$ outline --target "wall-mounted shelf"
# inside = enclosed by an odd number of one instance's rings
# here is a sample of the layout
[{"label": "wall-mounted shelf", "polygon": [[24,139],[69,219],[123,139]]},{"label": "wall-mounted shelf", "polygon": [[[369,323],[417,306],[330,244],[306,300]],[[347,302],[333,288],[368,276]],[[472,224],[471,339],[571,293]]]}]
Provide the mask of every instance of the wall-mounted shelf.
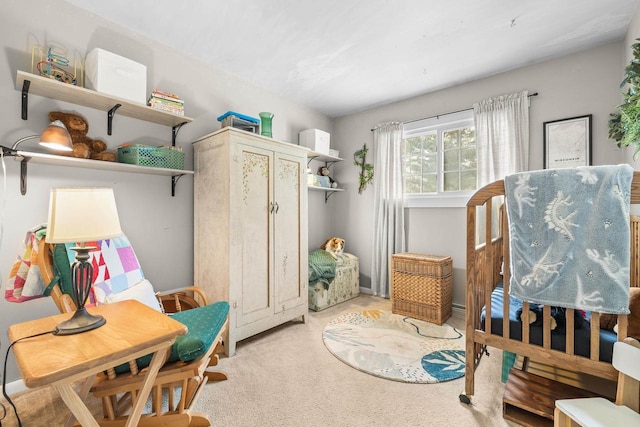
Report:
[{"label": "wall-mounted shelf", "polygon": [[[322,162],[324,162],[326,167],[328,167],[334,163],[339,162],[344,160],[341,158],[318,153],[313,151],[307,153],[308,160],[307,167],[312,160],[316,160]],[[325,191],[325,205],[329,198],[333,193],[338,192],[342,192],[346,190],[338,188],[331,188],[315,186],[308,186],[309,190],[321,191]]]},{"label": "wall-mounted shelf", "polygon": [[191,175],[195,173],[189,170],[169,169],[134,165],[122,163],[85,159],[34,152],[21,151],[17,151],[15,155],[16,160],[21,161],[21,193],[26,195],[26,188],[27,166],[27,162],[60,166],[74,167],[106,170],[111,171],[137,173],[168,176],[172,176],[172,196],[175,192],[175,185],[180,177],[184,175]]},{"label": "wall-mounted shelf", "polygon": [[327,166],[334,163],[338,162],[343,161],[343,159],[338,157],[335,157],[310,151],[307,156],[309,160],[309,161],[314,160],[320,161],[325,163]]},{"label": "wall-mounted shelf", "polygon": [[331,195],[336,192],[344,192],[345,190],[346,189],[334,188],[330,188],[315,186],[308,186],[308,189],[311,190],[317,191],[321,191],[325,192],[325,202],[326,204],[328,200]]},{"label": "wall-mounted shelf", "polygon": [[28,94],[33,94],[96,109],[107,112],[108,132],[111,136],[112,122],[115,113],[129,117],[167,126],[171,126],[173,130],[172,141],[175,146],[175,137],[179,128],[186,123],[192,122],[194,119],[154,109],[148,106],[100,93],[96,91],[60,82],[56,80],[17,70],[16,89],[22,92],[22,120],[28,120]]},{"label": "wall-mounted shelf", "polygon": [[[17,70],[16,89],[22,92],[21,116],[23,120],[28,120],[28,99],[29,93],[100,110],[107,112],[108,135],[112,134],[112,122],[116,112],[128,117],[167,126],[172,126],[172,146],[175,146],[177,134],[181,127],[185,124],[193,121],[194,119],[154,109],[143,104],[133,102],[69,84],[63,83],[53,79]],[[27,162],[42,163],[48,164],[125,172],[141,173],[171,176],[171,195],[175,196],[175,187],[180,177],[186,174],[193,174],[193,171],[156,168],[111,162],[91,160],[37,153],[18,151],[11,150],[11,155],[16,155],[21,162],[21,193],[26,195]]]}]

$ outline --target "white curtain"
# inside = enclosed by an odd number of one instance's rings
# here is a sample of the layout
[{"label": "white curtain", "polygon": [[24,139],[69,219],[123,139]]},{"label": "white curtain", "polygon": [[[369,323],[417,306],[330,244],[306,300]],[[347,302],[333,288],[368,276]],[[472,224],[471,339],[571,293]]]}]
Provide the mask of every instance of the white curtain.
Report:
[{"label": "white curtain", "polygon": [[374,223],[371,286],[373,294],[385,297],[390,297],[389,268],[391,255],[405,251],[404,215],[402,165],[402,124],[397,122],[390,122],[377,125],[374,130],[373,158],[374,164],[374,176],[373,180],[374,196]]},{"label": "white curtain", "polygon": [[478,167],[478,188],[497,180],[502,179],[507,175],[528,170],[529,160],[529,106],[528,91],[486,99],[474,105],[474,111]]}]

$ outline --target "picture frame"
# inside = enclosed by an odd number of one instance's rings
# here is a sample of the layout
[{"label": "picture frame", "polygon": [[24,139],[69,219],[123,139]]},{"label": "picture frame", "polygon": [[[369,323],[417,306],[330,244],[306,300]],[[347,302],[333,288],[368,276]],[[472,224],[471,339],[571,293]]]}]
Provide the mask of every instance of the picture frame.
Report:
[{"label": "picture frame", "polygon": [[591,153],[592,129],[592,114],[580,116],[557,120],[544,122],[543,125],[544,169],[568,168],[582,166],[589,166],[592,164]]}]

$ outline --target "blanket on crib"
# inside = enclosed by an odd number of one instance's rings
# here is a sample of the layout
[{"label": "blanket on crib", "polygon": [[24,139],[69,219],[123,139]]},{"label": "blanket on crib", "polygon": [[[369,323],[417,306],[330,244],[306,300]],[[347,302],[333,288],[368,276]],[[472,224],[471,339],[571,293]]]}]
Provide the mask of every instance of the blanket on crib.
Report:
[{"label": "blanket on crib", "polygon": [[628,165],[618,165],[535,171],[515,174],[505,177],[506,202],[510,234],[511,295],[529,302],[609,313],[629,314],[629,283],[630,247],[629,207],[633,169]]},{"label": "blanket on crib", "polygon": [[38,242],[46,233],[46,227],[42,224],[27,231],[18,251],[17,259],[12,266],[5,291],[5,300],[12,302],[23,302],[32,299],[42,297],[45,289],[38,263]]}]

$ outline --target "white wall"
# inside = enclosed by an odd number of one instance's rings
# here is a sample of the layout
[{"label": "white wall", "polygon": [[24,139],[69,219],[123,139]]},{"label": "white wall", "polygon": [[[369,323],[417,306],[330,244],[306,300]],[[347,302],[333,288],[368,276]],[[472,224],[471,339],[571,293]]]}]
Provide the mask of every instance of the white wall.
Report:
[{"label": "white wall", "polygon": [[[0,38],[3,44],[4,58],[0,60],[0,115],[0,144],[10,146],[21,137],[40,133],[47,123],[47,112],[54,110],[74,111],[86,116],[90,125],[89,136],[103,138],[111,149],[126,141],[168,144],[171,140],[171,128],[115,115],[113,136],[107,136],[106,113],[33,95],[29,97],[29,121],[20,119],[21,92],[15,89],[16,70],[30,70],[29,45],[35,40],[42,44],[56,42],[83,55],[94,47],[99,47],[147,65],[147,93],[156,88],[179,94],[185,100],[186,114],[196,120],[182,127],[176,142],[186,150],[186,167],[192,169],[193,155],[191,141],[220,128],[217,116],[231,109],[256,117],[261,110],[274,112],[273,133],[276,139],[297,143],[297,135],[300,130],[314,127],[332,132],[332,120],[310,109],[281,98],[166,47],[159,45],[59,0],[42,1],[30,0],[4,0],[0,17]],[[135,248],[146,275],[158,290],[191,284],[193,279],[193,177],[185,176],[178,183],[175,197],[171,197],[170,179],[166,177],[39,165],[29,165],[28,193],[22,197],[19,190],[19,164],[10,158],[5,158],[7,181],[2,178],[0,208],[2,231],[0,243],[0,278],[4,289],[11,266],[16,259],[18,246],[28,228],[46,221],[49,189],[55,186],[106,186],[114,188],[122,226]],[[55,307],[49,298],[19,304],[9,303],[0,297],[0,330],[5,331],[0,339],[3,349],[7,347],[6,329],[11,324],[56,313]],[[317,247],[320,237],[329,233],[329,205],[312,194],[309,198],[310,224],[314,225],[310,244]],[[11,355],[7,381],[13,381],[19,376]],[[27,150],[36,148],[35,141],[30,141],[20,148]]]},{"label": "white wall", "polygon": [[[543,62],[458,86],[336,119],[333,139],[339,141],[339,149],[345,158],[352,158],[354,152],[365,143],[370,147],[373,139],[370,129],[377,123],[390,120],[409,121],[467,108],[484,98],[524,90],[540,93],[531,99],[530,116],[530,169],[541,169],[543,165],[543,122],[588,114],[593,114],[593,164],[616,164],[624,161],[623,154],[608,137],[608,116],[619,102],[620,65],[624,54],[619,43],[613,43],[564,57]],[[420,208],[404,210],[407,220],[408,249],[412,251],[453,256],[454,262],[454,304],[464,305],[465,286],[466,208]],[[348,186],[349,192],[337,196],[340,202],[333,213],[335,231],[347,240],[348,251],[360,256],[361,285],[365,287],[370,286],[373,209],[373,188],[368,188],[362,196],[357,193],[357,169],[351,161],[336,165],[336,179]]]}]

